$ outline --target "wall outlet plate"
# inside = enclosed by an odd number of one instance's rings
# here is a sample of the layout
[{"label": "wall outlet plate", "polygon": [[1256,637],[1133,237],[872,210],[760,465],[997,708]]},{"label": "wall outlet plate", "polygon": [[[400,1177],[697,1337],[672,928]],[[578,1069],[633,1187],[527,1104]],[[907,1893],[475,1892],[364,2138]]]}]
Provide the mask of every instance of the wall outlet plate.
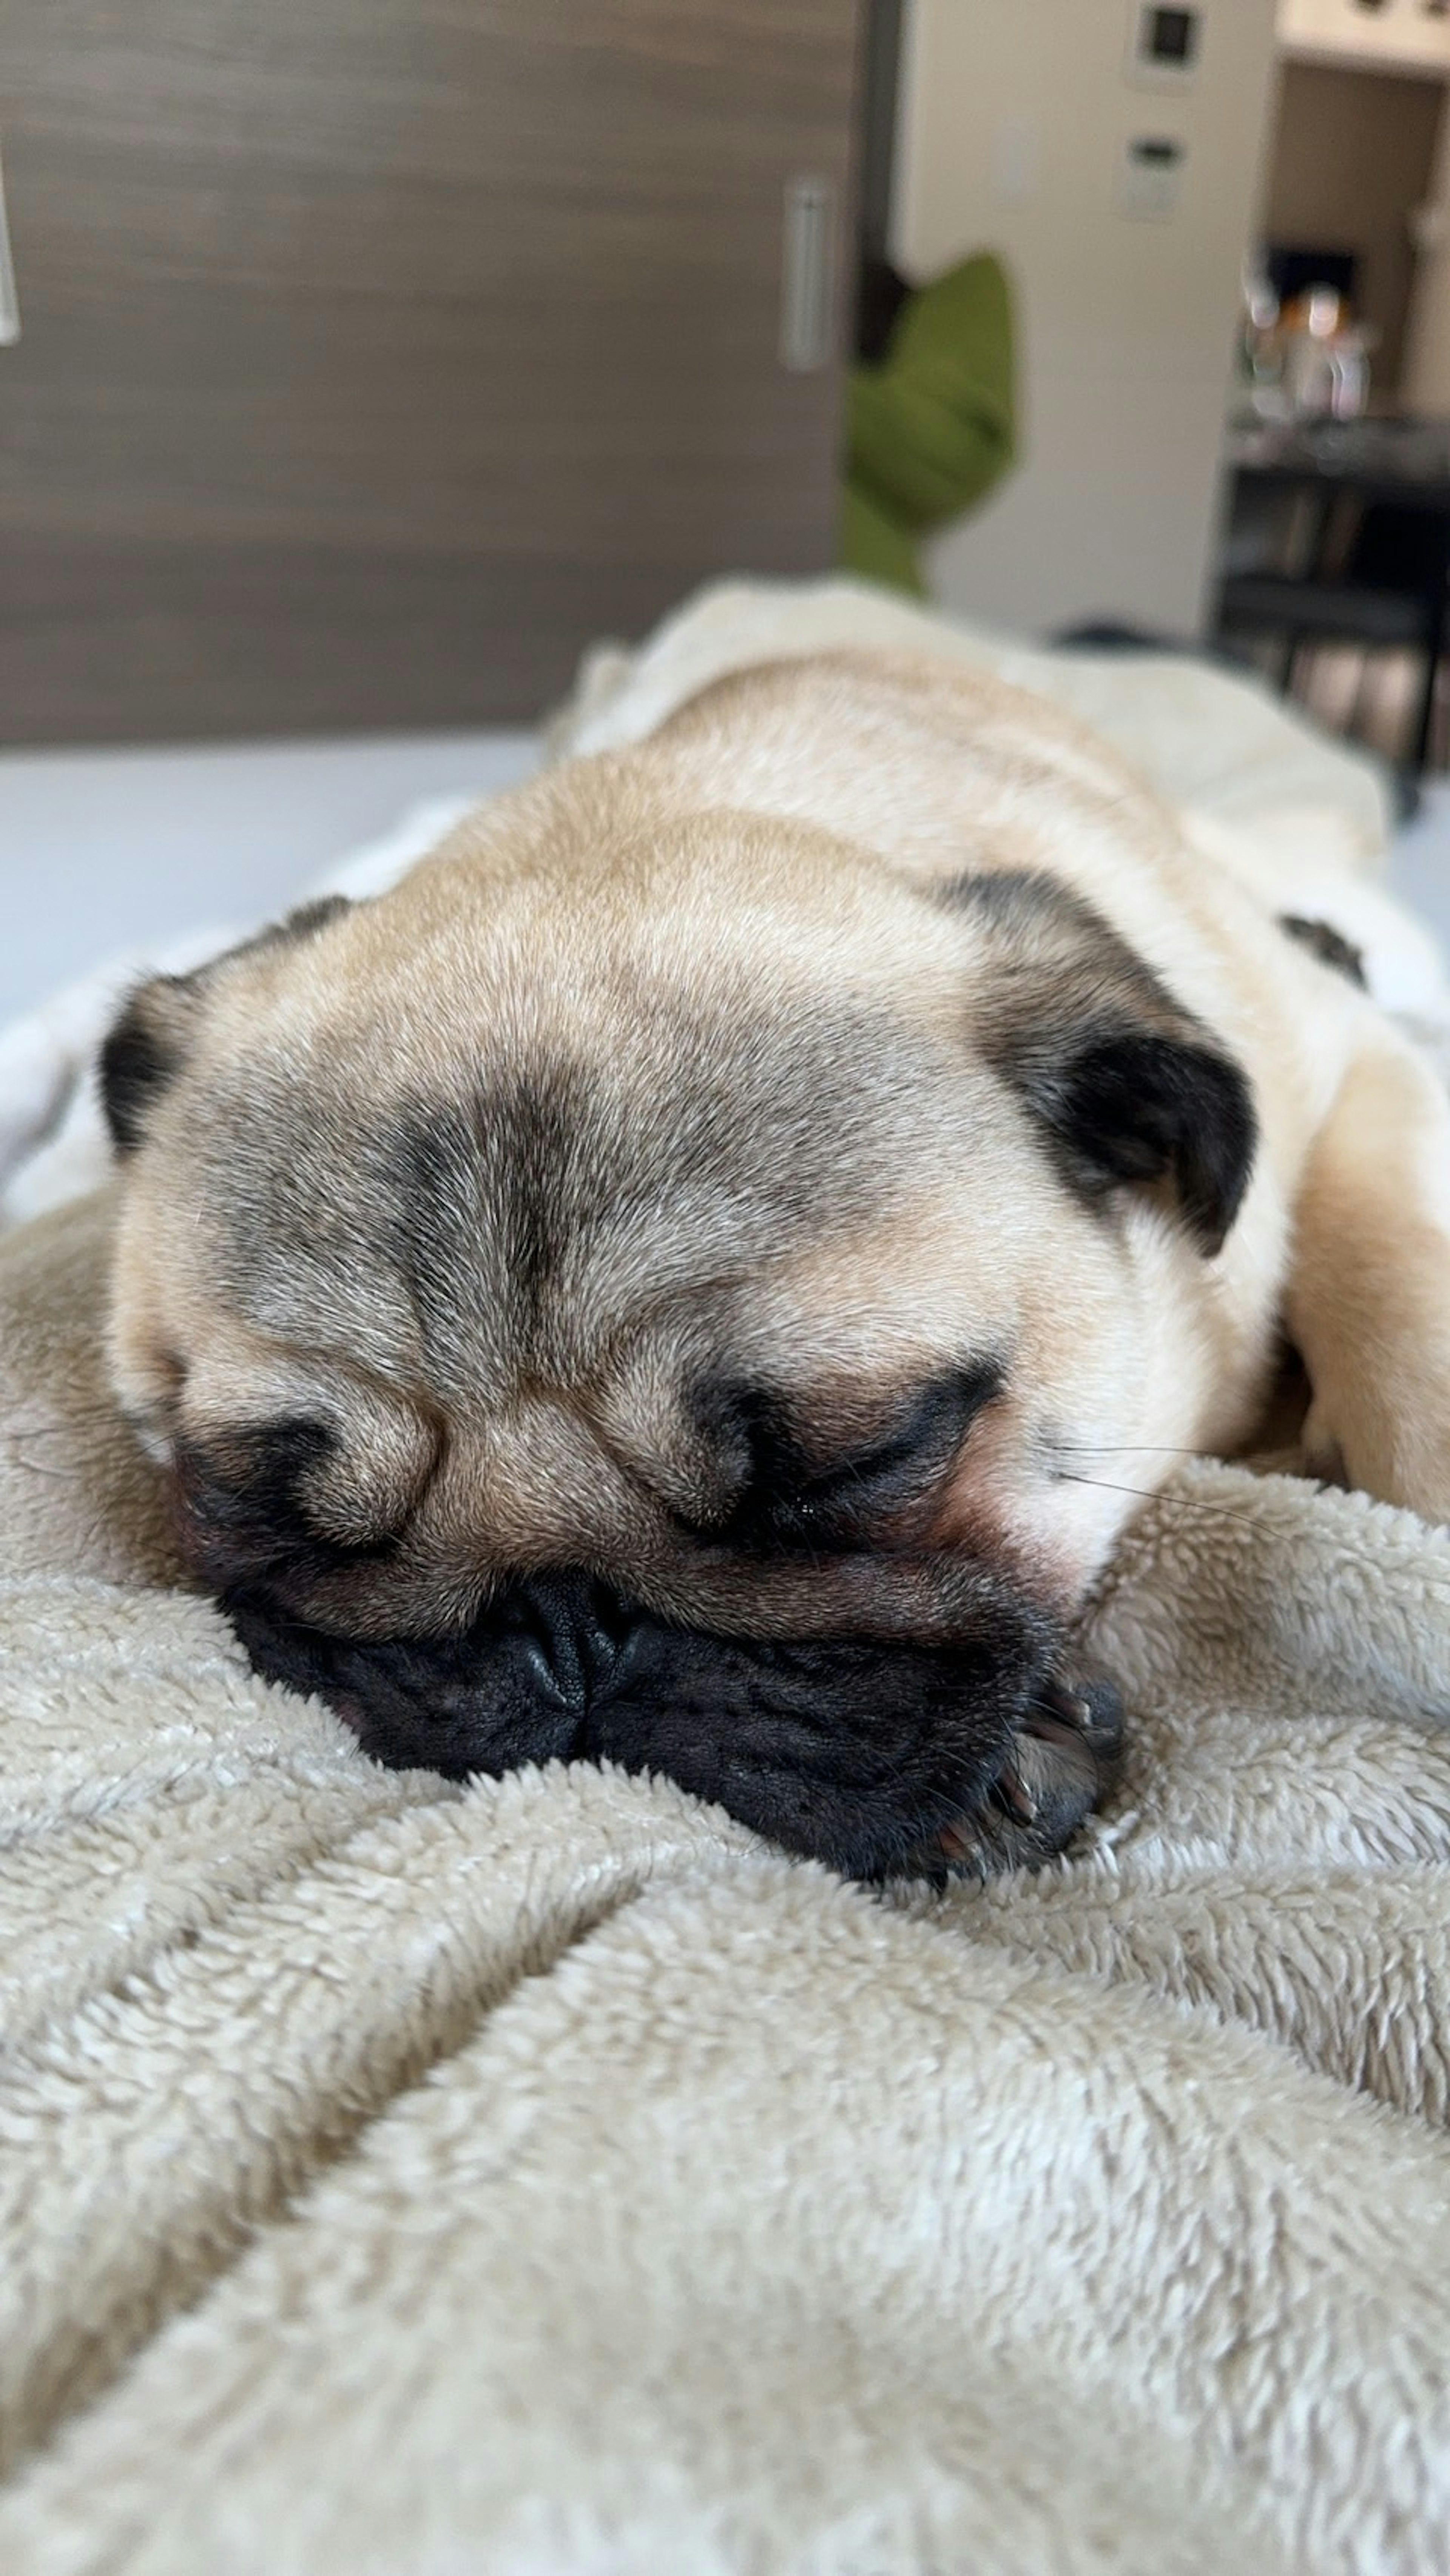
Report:
[{"label": "wall outlet plate", "polygon": [[1042,154],[1042,130],[1039,118],[1021,115],[1000,119],[994,127],[992,149],[992,183],[995,196],[1006,204],[1024,203],[1036,193],[1040,182]]},{"label": "wall outlet plate", "polygon": [[1157,5],[1157,0],[1130,0],[1125,76],[1131,86],[1163,92],[1186,91],[1196,83],[1202,66],[1206,28],[1206,11],[1201,0],[1183,0],[1183,5]]}]

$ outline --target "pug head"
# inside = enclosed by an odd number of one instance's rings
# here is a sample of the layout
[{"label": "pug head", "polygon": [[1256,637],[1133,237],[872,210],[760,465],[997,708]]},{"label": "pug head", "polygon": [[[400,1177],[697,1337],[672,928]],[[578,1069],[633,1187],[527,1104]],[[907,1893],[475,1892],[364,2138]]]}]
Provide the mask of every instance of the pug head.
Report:
[{"label": "pug head", "polygon": [[142,985],[105,1046],[102,1091],[124,1179],[109,1337],[120,1401],[171,1481],[181,1544],[263,1674],[329,1700],[379,1758],[464,1775],[582,1754],[667,1773],[787,1846],[858,1875],[1036,1860],[1059,1846],[1099,1792],[1118,1742],[1116,1694],[1063,1662],[1062,1629],[1131,1507],[1112,1465],[1178,1417],[1208,1362],[1178,1324],[1185,1275],[1212,1257],[1234,1219],[1254,1155],[1254,1113],[1239,1069],[1101,919],[1046,877],[978,874],[925,890],[800,824],[598,814],[583,849],[578,814],[546,783],[476,822],[381,900],[314,906],[194,975]]}]

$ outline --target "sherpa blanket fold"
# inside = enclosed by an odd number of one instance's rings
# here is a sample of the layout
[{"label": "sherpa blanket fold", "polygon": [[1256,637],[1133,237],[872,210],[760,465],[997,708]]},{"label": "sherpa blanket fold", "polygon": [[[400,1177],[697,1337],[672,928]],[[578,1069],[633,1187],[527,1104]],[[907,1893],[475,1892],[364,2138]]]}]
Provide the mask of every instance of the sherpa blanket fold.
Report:
[{"label": "sherpa blanket fold", "polygon": [[179,1583],[152,1474],[112,1418],[96,1356],[107,1204],[69,1206],[0,1245],[0,2445],[0,2569],[47,2576],[905,2576],[1442,2569],[1450,2547],[1450,1538],[1363,1498],[1204,1463],[1185,1466],[1130,1533],[1087,1623],[1131,1710],[1123,1789],[1068,1857],[1034,1879],[877,1896],[785,1859],[665,1784],[562,1768],[464,1788],[374,1769],[331,1716],[258,1683],[216,1613]]}]

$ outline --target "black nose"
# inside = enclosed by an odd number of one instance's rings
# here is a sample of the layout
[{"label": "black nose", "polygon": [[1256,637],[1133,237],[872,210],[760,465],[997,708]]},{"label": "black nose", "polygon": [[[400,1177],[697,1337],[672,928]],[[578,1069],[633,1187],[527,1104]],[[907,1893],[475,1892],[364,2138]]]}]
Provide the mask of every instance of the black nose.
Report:
[{"label": "black nose", "polygon": [[[268,1677],[325,1699],[378,1759],[462,1778],[557,1760],[606,1759],[627,1770],[665,1775],[790,1849],[862,1878],[916,1866],[923,1849],[942,1867],[943,1835],[993,1796],[1049,1672],[1053,1636],[1038,1612],[983,1569],[975,1577],[974,1614],[950,1646],[853,1637],[778,1643],[689,1630],[664,1622],[585,1572],[567,1570],[522,1577],[488,1603],[471,1629],[455,1637],[351,1641],[289,1621],[260,1587],[225,1594],[222,1602],[255,1666]],[[1090,1785],[1072,1813],[1054,1808],[1034,1856],[1045,1857],[1090,1802]],[[1016,1780],[1016,1793],[1044,1804],[1051,1782]]]},{"label": "black nose", "polygon": [[631,1626],[632,1614],[618,1595],[586,1573],[561,1570],[517,1581],[489,1615],[489,1634],[507,1653],[510,1649],[542,1701],[569,1715],[582,1728],[593,1700],[607,1689]]},{"label": "black nose", "polygon": [[354,1730],[366,1750],[397,1767],[428,1767],[456,1777],[501,1772],[524,1763],[580,1759],[597,1752],[595,1712],[607,1705],[629,1663],[629,1645],[642,1615],[590,1574],[568,1570],[519,1579],[489,1604],[474,1628],[454,1638],[353,1641],[293,1621],[262,1586],[239,1586],[222,1596],[222,1604],[255,1668],[268,1678],[326,1701]]}]

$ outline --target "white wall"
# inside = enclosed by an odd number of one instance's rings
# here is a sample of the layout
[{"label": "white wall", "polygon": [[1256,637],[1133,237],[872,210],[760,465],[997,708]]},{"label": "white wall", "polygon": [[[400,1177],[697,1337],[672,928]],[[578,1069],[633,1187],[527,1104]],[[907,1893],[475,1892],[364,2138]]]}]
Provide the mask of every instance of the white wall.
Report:
[{"label": "white wall", "polygon": [[[1024,462],[995,498],[931,548],[931,576],[942,600],[963,612],[1035,632],[1072,617],[1112,613],[1181,632],[1200,626],[1218,503],[1218,463],[1230,377],[1241,260],[1252,230],[1272,73],[1274,0],[1204,0],[1205,44],[1197,82],[1178,95],[1128,85],[1129,0],[910,0],[899,135],[895,254],[910,275],[929,273],[981,245],[1005,254],[1019,290]],[[1128,221],[1116,207],[1122,149],[1132,135],[1162,135],[1188,142],[1180,212],[1169,222]]]}]

